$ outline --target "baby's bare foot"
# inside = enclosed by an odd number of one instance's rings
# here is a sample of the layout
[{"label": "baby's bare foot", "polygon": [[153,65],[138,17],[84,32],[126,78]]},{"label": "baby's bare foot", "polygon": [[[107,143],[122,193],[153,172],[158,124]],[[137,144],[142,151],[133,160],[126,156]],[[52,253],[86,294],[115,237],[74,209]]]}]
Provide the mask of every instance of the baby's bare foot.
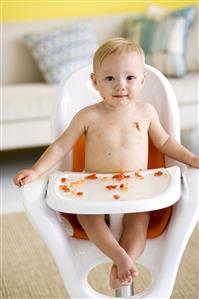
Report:
[{"label": "baby's bare foot", "polygon": [[132,283],[132,279],[131,275],[129,275],[129,279],[127,280],[125,281],[127,282],[122,282],[118,277],[118,273],[117,266],[114,264],[112,267],[110,275],[110,280],[109,284],[112,289],[118,289],[125,285],[131,284]]},{"label": "baby's bare foot", "polygon": [[118,278],[123,282],[124,282],[129,279],[129,276],[132,276],[132,278],[138,275],[138,272],[136,267],[133,261],[129,255],[127,254],[125,250],[122,250],[120,255],[116,262],[116,264],[118,272]]},{"label": "baby's bare foot", "polygon": [[137,268],[136,267],[134,263],[128,254],[127,254],[123,249],[115,262],[116,265],[113,265],[110,275],[110,286],[114,289],[119,288],[123,285],[132,283],[133,278],[137,276],[138,274]]}]

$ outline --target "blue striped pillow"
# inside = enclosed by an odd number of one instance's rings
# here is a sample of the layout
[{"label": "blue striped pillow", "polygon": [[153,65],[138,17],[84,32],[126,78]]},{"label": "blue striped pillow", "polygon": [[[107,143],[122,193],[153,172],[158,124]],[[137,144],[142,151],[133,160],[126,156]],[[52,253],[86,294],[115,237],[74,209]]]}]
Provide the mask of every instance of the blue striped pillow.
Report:
[{"label": "blue striped pillow", "polygon": [[145,52],[146,58],[146,63],[147,63],[157,68],[167,76],[184,76],[187,70],[186,63],[186,56],[185,58],[190,27],[196,14],[197,9],[194,5],[186,8],[163,15],[160,19],[143,15],[129,18],[127,21],[127,37],[133,40],[141,45]]}]

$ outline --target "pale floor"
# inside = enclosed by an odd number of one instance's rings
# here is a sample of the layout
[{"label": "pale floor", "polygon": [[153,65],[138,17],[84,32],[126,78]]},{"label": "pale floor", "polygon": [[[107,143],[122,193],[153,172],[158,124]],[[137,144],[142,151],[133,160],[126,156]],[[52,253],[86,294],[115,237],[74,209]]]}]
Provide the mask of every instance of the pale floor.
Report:
[{"label": "pale floor", "polygon": [[14,185],[12,179],[16,172],[24,168],[29,168],[34,163],[44,150],[44,148],[35,148],[33,149],[27,149],[12,151],[1,152],[0,160],[1,170],[1,213],[10,213],[19,212],[25,210],[23,209],[21,189]]}]

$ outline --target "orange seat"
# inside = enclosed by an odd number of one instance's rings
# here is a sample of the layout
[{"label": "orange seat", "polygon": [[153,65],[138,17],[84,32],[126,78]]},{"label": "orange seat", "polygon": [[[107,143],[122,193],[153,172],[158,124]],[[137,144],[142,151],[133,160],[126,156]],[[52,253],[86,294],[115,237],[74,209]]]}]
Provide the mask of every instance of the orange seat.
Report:
[{"label": "orange seat", "polygon": [[[150,215],[150,221],[147,234],[147,238],[150,239],[157,237],[162,234],[166,227],[169,221],[172,211],[172,206],[160,210],[152,211]],[[85,139],[83,135],[75,145],[73,151],[73,171],[80,172],[84,170],[85,145]],[[164,155],[155,148],[153,144],[149,141],[149,150],[148,169],[156,168],[165,167],[164,159]],[[61,216],[65,218],[69,221],[73,228],[73,237],[80,239],[88,239],[87,235],[79,223],[75,214],[71,214],[61,213]]]}]

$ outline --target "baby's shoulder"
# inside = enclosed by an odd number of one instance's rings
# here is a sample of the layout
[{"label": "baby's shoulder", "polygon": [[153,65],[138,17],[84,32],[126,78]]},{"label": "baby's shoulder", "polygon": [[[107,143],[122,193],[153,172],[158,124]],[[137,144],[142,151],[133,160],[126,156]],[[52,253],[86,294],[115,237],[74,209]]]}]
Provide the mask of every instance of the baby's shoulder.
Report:
[{"label": "baby's shoulder", "polygon": [[92,104],[94,105],[90,105],[85,107],[80,110],[77,114],[79,117],[80,118],[86,119],[88,120],[92,118],[97,116],[97,114],[99,114],[98,104]]},{"label": "baby's shoulder", "polygon": [[141,101],[137,101],[136,104],[136,109],[142,113],[146,113],[149,114],[154,113],[155,109],[153,105],[151,103],[143,101],[139,100]]}]

